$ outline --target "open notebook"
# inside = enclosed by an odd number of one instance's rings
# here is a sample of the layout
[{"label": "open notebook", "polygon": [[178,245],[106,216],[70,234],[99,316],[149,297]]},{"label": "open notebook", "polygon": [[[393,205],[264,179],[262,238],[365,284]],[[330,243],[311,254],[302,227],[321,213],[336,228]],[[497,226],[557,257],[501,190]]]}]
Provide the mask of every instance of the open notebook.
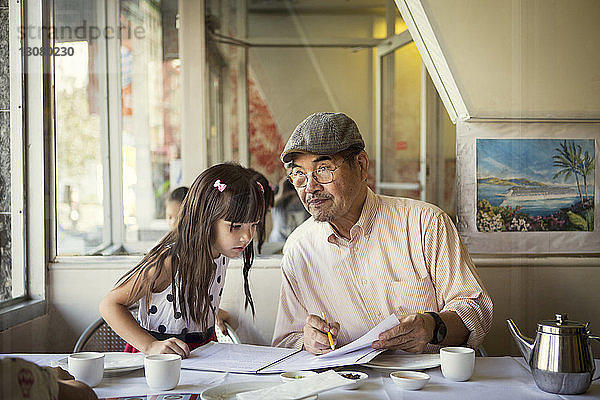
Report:
[{"label": "open notebook", "polygon": [[303,350],[241,344],[235,344],[211,342],[192,351],[189,358],[182,360],[182,368],[215,371],[243,373],[277,373],[292,370],[307,370],[333,367],[338,366],[366,363],[385,350],[376,350],[371,347],[371,343],[378,339],[379,334],[397,325],[399,321],[395,315],[390,316],[361,337],[354,341],[342,347],[324,355],[316,356]]}]

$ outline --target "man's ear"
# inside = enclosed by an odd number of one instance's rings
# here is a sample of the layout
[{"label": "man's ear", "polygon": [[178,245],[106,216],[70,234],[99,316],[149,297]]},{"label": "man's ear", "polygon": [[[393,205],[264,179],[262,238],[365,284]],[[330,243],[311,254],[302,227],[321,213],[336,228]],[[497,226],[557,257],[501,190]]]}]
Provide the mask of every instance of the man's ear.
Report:
[{"label": "man's ear", "polygon": [[361,151],[357,156],[357,161],[359,165],[361,172],[361,180],[364,181],[366,180],[368,175],[369,159],[367,154],[365,151]]}]

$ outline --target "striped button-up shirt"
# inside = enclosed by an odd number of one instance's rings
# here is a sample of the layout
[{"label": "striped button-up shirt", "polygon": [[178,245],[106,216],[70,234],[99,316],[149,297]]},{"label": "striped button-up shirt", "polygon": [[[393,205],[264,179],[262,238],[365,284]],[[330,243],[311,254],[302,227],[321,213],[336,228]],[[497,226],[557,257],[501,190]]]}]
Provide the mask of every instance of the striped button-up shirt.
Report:
[{"label": "striped button-up shirt", "polygon": [[[278,314],[273,339],[274,346],[300,347],[303,342],[302,331],[308,314],[320,315],[323,311],[331,322],[340,322],[337,344],[341,346],[357,339],[392,313],[398,316],[429,311],[453,311],[457,313],[470,333],[467,342],[468,346],[475,348],[481,344],[491,325],[493,305],[477,274],[473,263],[450,218],[436,206],[412,199],[381,196],[368,191],[359,220],[351,229],[349,240],[339,236],[328,223],[309,219],[295,230],[287,240],[282,261],[283,276]],[[425,352],[436,352],[440,346],[427,345]]]}]

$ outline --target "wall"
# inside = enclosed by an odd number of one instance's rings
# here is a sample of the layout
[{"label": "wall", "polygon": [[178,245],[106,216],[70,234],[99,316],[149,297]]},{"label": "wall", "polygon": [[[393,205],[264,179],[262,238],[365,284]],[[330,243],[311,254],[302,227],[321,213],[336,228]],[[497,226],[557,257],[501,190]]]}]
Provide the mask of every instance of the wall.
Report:
[{"label": "wall", "polygon": [[[600,303],[600,274],[595,273],[600,267],[600,260],[596,258],[485,258],[479,257],[474,259],[482,279],[493,299],[495,308],[492,330],[484,344],[489,355],[519,354],[517,349],[507,331],[506,318],[513,318],[525,334],[534,336],[537,321],[552,318],[556,312],[567,313],[571,319],[591,322],[590,330],[600,336],[600,311],[596,305]],[[98,317],[98,303],[119,277],[137,261],[136,257],[116,257],[110,260],[91,257],[83,263],[67,260],[51,266],[50,273],[50,314],[0,333],[0,352],[71,352],[78,336],[86,326]],[[251,290],[256,304],[256,315],[254,319],[249,311],[243,310],[241,262],[234,260],[230,265],[221,306],[235,315],[237,319],[234,324],[244,343],[270,344],[275,320],[281,279],[278,256],[267,258],[258,258],[251,272]],[[593,346],[595,356],[600,358],[600,345],[594,342]]]},{"label": "wall", "polygon": [[486,0],[407,0],[407,3],[421,3],[425,13],[471,117],[482,118],[512,117],[517,118],[600,118],[600,88],[598,84],[598,66],[600,62],[600,23],[600,2],[593,0],[522,0],[508,1]]}]

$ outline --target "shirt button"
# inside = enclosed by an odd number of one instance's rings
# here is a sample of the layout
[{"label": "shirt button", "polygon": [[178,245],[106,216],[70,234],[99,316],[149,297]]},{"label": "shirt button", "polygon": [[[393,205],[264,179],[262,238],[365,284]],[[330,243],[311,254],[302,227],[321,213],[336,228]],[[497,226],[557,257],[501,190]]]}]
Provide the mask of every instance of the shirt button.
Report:
[{"label": "shirt button", "polygon": [[368,283],[368,281],[367,280],[363,280],[362,283],[365,287]]}]

